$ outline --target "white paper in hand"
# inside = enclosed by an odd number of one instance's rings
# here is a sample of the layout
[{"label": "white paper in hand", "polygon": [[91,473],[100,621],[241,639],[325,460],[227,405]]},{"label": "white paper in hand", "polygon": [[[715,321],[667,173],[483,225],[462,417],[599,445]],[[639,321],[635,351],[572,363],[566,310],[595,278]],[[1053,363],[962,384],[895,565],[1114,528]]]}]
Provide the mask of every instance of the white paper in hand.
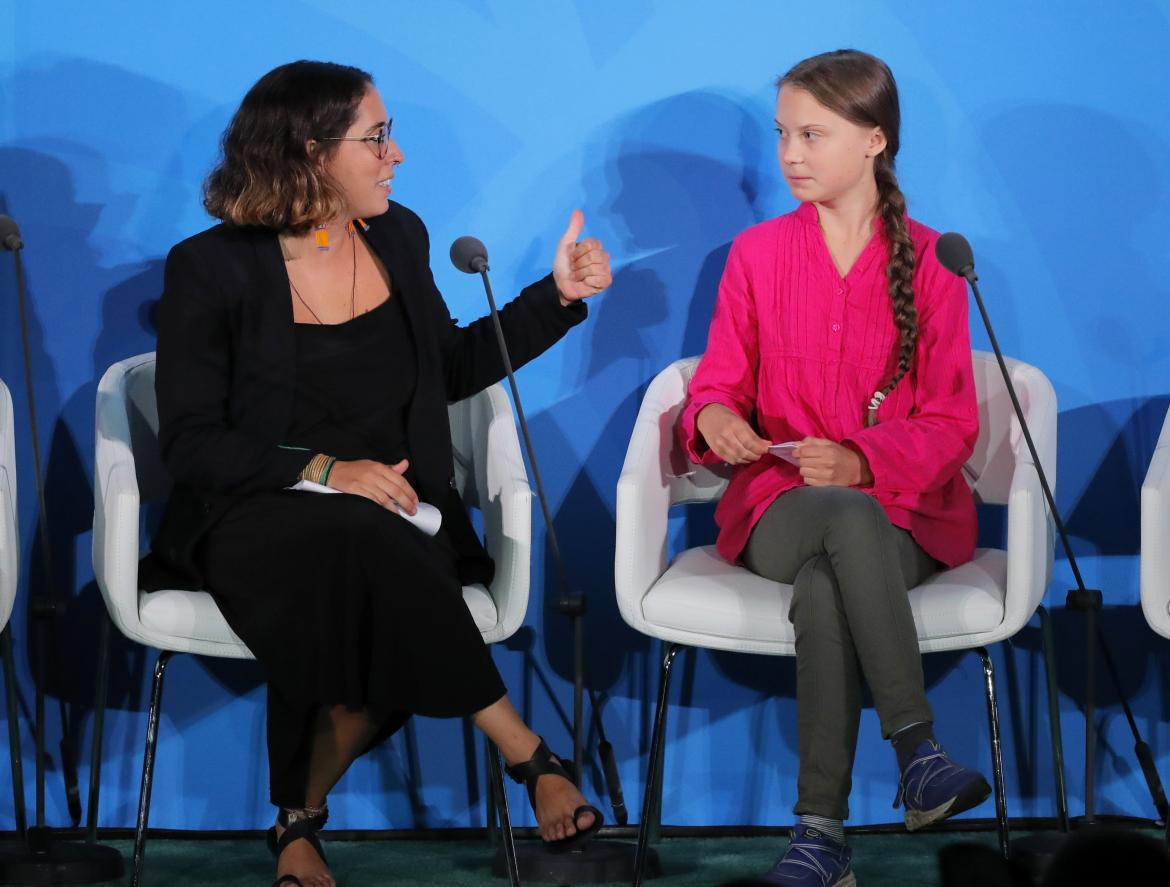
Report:
[{"label": "white paper in hand", "polygon": [[777,443],[769,445],[769,451],[778,457],[794,465],[799,466],[801,462],[795,453],[796,448],[800,446],[800,443],[796,441],[781,443]]},{"label": "white paper in hand", "polygon": [[[397,512],[402,518],[415,525],[423,532],[429,536],[434,536],[441,526],[442,516],[438,508],[428,503],[419,501],[415,515],[411,515],[399,508]],[[330,494],[341,493],[342,491],[320,484],[304,480],[300,480],[288,490]]]}]

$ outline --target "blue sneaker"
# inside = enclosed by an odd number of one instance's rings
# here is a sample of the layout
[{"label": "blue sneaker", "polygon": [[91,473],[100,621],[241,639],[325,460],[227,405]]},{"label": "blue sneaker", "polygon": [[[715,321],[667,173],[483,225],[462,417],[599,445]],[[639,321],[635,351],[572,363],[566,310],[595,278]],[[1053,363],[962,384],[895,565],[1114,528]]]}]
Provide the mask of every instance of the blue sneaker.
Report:
[{"label": "blue sneaker", "polygon": [[813,827],[798,823],[792,830],[790,844],[786,851],[769,872],[761,877],[762,882],[786,887],[855,887],[856,879],[851,868],[851,851],[849,847],[834,840]]},{"label": "blue sneaker", "polygon": [[927,739],[919,745],[901,774],[898,793],[893,806],[905,805],[905,823],[908,830],[913,831],[972,808],[983,802],[992,792],[985,778],[977,772],[959,765],[952,761],[936,742]]}]

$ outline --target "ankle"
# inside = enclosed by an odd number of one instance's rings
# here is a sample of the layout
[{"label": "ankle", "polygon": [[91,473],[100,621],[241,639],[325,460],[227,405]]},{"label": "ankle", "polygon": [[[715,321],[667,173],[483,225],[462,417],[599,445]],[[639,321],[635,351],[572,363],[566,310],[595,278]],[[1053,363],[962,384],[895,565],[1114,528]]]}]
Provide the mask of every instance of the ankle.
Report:
[{"label": "ankle", "polygon": [[502,755],[507,766],[512,766],[529,761],[534,756],[542,741],[540,737],[528,730],[527,735],[520,735],[509,739],[506,745],[497,743]]},{"label": "ankle", "polygon": [[935,741],[932,722],[918,722],[906,726],[896,731],[889,737],[894,748],[900,770],[904,771],[909,763],[913,758],[916,750],[925,741]]},{"label": "ankle", "polygon": [[319,805],[306,804],[302,807],[296,808],[278,808],[276,823],[278,830],[283,831],[296,822],[308,820],[320,821],[322,826],[328,818],[328,806],[325,800]]},{"label": "ankle", "polygon": [[813,814],[800,814],[799,822],[803,825],[817,830],[827,837],[840,844],[844,845],[846,841],[843,826],[843,820],[831,817],[826,817]]}]

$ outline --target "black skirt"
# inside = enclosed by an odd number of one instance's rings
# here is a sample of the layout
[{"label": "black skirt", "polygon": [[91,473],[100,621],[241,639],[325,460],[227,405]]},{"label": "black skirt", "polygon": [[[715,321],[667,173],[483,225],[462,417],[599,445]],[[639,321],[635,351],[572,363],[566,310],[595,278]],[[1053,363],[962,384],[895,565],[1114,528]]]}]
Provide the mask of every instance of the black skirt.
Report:
[{"label": "black skirt", "polygon": [[[245,497],[234,504],[202,541],[200,561],[209,588],[231,626],[265,667],[268,679],[268,740],[271,800],[280,807],[303,807],[313,726],[319,706],[340,704],[368,712],[380,727],[375,744],[390,735],[412,714],[442,717],[470,715],[500,699],[506,690],[464,601],[453,547],[442,530],[433,538],[373,501],[355,495],[278,491]],[[392,300],[347,323],[334,326],[297,326],[297,400],[288,445],[345,459],[370,458],[390,465],[406,457],[403,419],[414,387],[414,355],[401,308]]]}]

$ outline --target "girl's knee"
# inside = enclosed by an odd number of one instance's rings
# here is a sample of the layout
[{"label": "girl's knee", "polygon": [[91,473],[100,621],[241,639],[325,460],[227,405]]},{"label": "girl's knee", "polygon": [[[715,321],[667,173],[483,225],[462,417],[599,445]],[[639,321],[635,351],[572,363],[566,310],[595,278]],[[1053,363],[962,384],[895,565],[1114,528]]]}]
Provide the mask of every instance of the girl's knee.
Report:
[{"label": "girl's knee", "polygon": [[885,512],[875,498],[858,489],[845,487],[822,488],[832,491],[826,503],[826,521],[828,530],[843,533],[845,538],[855,538],[862,534],[877,532],[883,534],[888,532],[890,524]]}]

